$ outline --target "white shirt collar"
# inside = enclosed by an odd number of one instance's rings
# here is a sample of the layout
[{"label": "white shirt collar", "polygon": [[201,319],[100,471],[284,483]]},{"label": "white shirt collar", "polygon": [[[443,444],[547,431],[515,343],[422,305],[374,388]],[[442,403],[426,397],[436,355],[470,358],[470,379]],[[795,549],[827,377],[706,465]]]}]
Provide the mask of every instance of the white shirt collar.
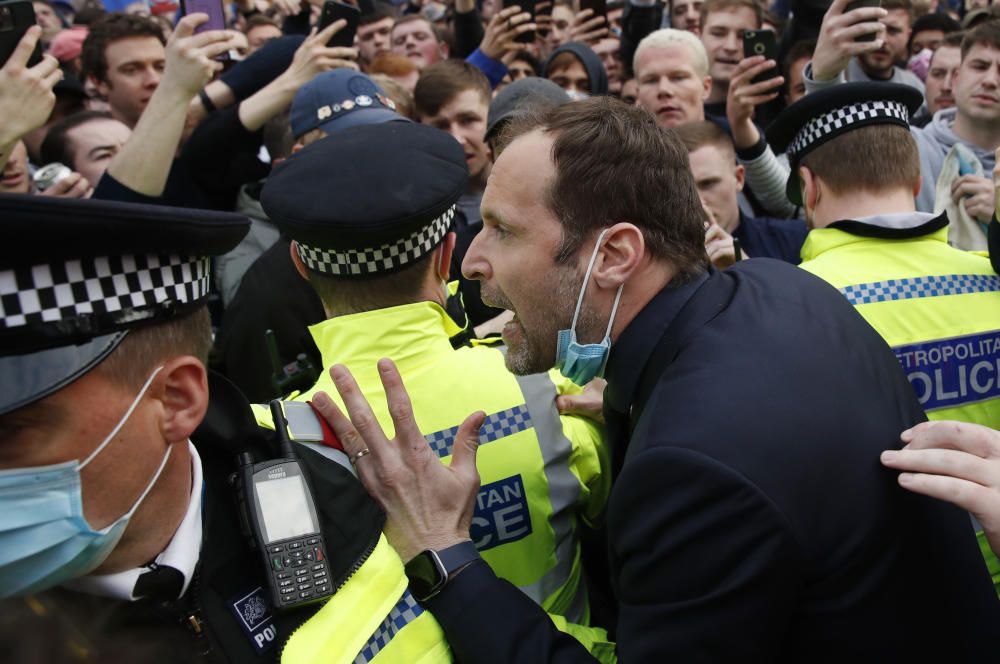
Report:
[{"label": "white shirt collar", "polygon": [[[187,589],[192,579],[199,558],[202,536],[202,511],[203,477],[200,456],[192,443],[188,440],[192,470],[192,488],[187,511],[175,534],[162,553],[155,558],[154,563],[175,568],[183,574],[184,580],[182,595]],[[113,574],[85,576],[65,584],[70,589],[86,593],[130,601],[137,599],[133,594],[136,583],[140,575],[149,570],[145,566]]]},{"label": "white shirt collar", "polygon": [[933,213],[915,212],[906,212],[904,213],[895,213],[876,215],[864,217],[859,217],[855,221],[866,224],[889,229],[903,230],[918,227],[939,216]]}]

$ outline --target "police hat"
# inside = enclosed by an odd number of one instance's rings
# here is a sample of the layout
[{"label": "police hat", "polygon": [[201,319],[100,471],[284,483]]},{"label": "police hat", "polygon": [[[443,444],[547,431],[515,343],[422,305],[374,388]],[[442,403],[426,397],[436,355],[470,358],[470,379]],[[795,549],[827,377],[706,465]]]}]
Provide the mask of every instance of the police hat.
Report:
[{"label": "police hat", "polygon": [[83,375],[111,353],[132,327],[153,324],[193,310],[208,297],[211,279],[210,256],[222,254],[236,246],[250,227],[247,218],[233,214],[91,200],[74,200],[23,195],[0,195],[0,233],[0,368],[0,415],[52,394]]},{"label": "police hat", "polygon": [[776,152],[786,152],[791,169],[786,188],[786,196],[797,205],[802,205],[797,169],[802,157],[829,140],[860,127],[878,124],[894,124],[909,129],[909,117],[922,105],[923,97],[917,90],[907,85],[878,82],[853,82],[832,86],[809,94],[782,111],[768,127],[766,131],[768,140]]},{"label": "police hat", "polygon": [[429,253],[441,242],[450,228],[457,202],[466,187],[468,172],[463,149],[449,134],[421,124],[391,122],[352,128],[315,142],[275,167],[262,190],[261,203],[270,220],[298,243],[298,252],[304,264],[313,271],[339,277],[367,277],[396,271]]}]

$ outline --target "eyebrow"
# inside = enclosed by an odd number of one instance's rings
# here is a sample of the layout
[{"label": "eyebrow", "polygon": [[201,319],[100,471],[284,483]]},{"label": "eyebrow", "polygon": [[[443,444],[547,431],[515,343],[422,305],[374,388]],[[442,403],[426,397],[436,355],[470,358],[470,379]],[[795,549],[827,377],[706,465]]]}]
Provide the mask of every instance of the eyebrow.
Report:
[{"label": "eyebrow", "polygon": [[94,153],[105,150],[111,150],[118,146],[111,144],[107,145],[103,145],[97,146],[88,151],[87,156],[89,157],[93,157]]}]

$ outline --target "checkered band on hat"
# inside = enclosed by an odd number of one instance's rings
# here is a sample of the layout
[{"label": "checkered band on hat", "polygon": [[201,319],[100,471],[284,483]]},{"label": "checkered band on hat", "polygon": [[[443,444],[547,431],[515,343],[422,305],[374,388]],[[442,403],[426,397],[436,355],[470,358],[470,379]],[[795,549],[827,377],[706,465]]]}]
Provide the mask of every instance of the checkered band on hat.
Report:
[{"label": "checkered band on hat", "polygon": [[210,258],[152,254],[89,257],[20,268],[0,270],[0,336],[46,330],[49,336],[82,332],[94,335],[117,330],[130,322],[152,318],[179,305],[194,304],[210,293]]},{"label": "checkered band on hat", "polygon": [[371,249],[356,249],[334,250],[315,247],[298,242],[298,254],[307,267],[320,273],[338,276],[362,276],[391,271],[415,261],[430,252],[446,236],[457,207],[453,205],[444,214],[406,238]]},{"label": "checkered band on hat", "polygon": [[832,135],[837,134],[849,126],[863,123],[868,124],[877,119],[887,119],[908,128],[909,113],[905,104],[893,101],[880,100],[863,102],[835,109],[811,120],[801,129],[789,145],[787,152],[790,159],[806,151],[816,143]]}]

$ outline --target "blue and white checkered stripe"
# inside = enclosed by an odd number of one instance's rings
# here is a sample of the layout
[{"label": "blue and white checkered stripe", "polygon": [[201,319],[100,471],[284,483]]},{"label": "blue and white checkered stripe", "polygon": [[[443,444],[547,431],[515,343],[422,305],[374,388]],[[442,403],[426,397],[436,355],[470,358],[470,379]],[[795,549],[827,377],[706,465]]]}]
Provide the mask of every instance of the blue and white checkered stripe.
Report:
[{"label": "blue and white checkered stripe", "polygon": [[[486,417],[481,429],[479,441],[480,445],[529,429],[533,426],[530,414],[526,405],[522,404],[512,408],[492,414]],[[456,435],[459,427],[455,426],[451,428],[426,435],[425,437],[431,448],[439,457],[443,458],[451,454]]]},{"label": "blue and white checkered stripe", "polygon": [[407,588],[399,601],[390,611],[383,623],[378,627],[355,659],[353,664],[367,664],[375,658],[401,630],[423,613],[423,610]]},{"label": "blue and white checkered stripe", "polygon": [[877,303],[897,300],[1000,291],[1000,275],[981,275],[959,274],[898,279],[846,286],[839,291],[854,305]]}]

